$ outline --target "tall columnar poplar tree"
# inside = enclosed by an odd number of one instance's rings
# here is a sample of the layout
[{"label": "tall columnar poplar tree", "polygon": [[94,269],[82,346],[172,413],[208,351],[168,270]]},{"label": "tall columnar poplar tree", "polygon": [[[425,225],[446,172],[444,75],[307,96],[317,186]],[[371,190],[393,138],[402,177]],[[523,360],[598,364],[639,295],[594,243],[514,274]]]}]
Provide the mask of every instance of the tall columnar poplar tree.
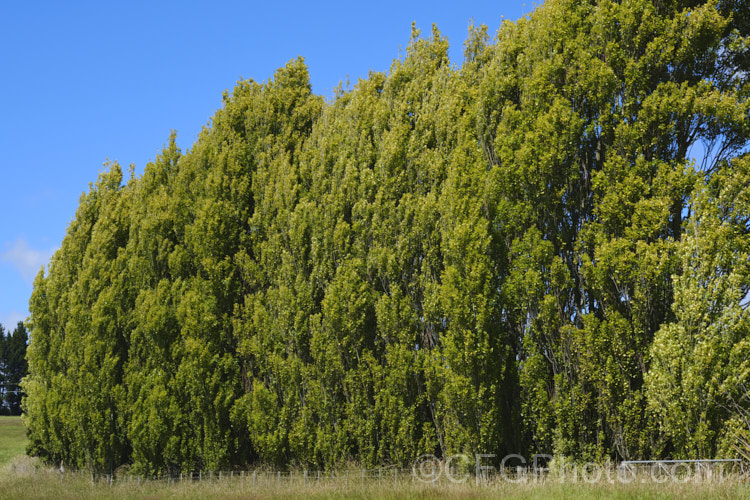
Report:
[{"label": "tall columnar poplar tree", "polygon": [[686,458],[712,456],[731,443],[734,432],[732,418],[742,416],[743,412],[735,414],[737,402],[742,402],[745,409],[749,379],[748,364],[750,357],[750,325],[747,309],[750,287],[750,207],[748,203],[749,157],[722,166],[707,185],[705,181],[698,182],[691,205],[693,214],[689,220],[678,253],[684,272],[674,278],[675,298],[672,306],[675,318],[673,322],[663,324],[650,348],[651,366],[647,379],[648,399],[663,425],[663,446],[672,454]]},{"label": "tall columnar poplar tree", "polygon": [[313,93],[303,59],[292,60],[267,82],[240,81],[189,151],[178,149],[175,135],[139,178],[124,180],[119,165],[111,164],[82,200],[64,242],[33,288],[25,408],[32,452],[52,462],[109,472],[124,464],[145,473],[224,468],[254,463],[332,467],[355,460],[363,464],[408,464],[421,453],[553,453],[588,459],[715,455],[727,451],[747,409],[747,241],[747,148],[750,137],[749,36],[745,1],[676,2],[551,0],[517,22],[504,22],[491,42],[485,26],[470,29],[460,70],[448,59],[448,42],[435,27],[426,39],[415,27],[405,55],[385,73],[374,72],[328,101]]}]

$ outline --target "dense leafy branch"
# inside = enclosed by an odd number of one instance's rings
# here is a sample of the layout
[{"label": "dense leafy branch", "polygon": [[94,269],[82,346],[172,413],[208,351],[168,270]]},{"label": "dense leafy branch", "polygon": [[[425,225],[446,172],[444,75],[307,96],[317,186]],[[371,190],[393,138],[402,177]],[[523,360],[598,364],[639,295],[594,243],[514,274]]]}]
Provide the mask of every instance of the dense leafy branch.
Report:
[{"label": "dense leafy branch", "polygon": [[291,60],[267,82],[240,81],[189,151],[178,149],[175,134],[141,177],[125,180],[114,163],[83,196],[61,248],[35,282],[31,303],[29,365],[24,405],[33,454],[72,466],[111,471],[126,464],[145,472],[225,467],[255,462],[329,467],[349,461],[406,464],[420,454],[550,452],[587,459],[720,455],[728,451],[748,402],[738,395],[747,382],[747,309],[750,200],[747,148],[750,139],[747,6],[744,0],[699,2],[551,0],[520,20],[503,23],[492,42],[483,26],[470,30],[460,70],[448,60],[448,42],[435,27],[426,39],[415,27],[405,55],[385,73],[374,72],[328,102],[313,94],[303,59]]}]

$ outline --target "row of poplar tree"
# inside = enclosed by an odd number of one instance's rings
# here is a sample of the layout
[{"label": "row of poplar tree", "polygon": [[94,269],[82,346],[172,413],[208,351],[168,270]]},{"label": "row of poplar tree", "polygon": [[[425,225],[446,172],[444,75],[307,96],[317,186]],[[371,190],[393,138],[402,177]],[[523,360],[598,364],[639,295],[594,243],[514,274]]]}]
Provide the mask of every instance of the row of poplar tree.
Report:
[{"label": "row of poplar tree", "polygon": [[14,331],[6,330],[0,323],[0,415],[20,415],[22,395],[20,387],[21,380],[27,373],[26,350],[27,350],[28,334],[23,322],[18,322]]},{"label": "row of poplar tree", "polygon": [[256,464],[334,467],[345,463],[408,464],[422,453],[552,453],[586,460],[727,456],[744,421],[750,365],[747,301],[750,233],[750,80],[748,1],[550,0],[519,21],[503,23],[492,41],[484,27],[470,29],[460,68],[448,60],[448,42],[435,27],[427,38],[414,31],[406,52],[386,73],[374,72],[328,101],[313,93],[303,59],[290,60],[269,82],[240,81],[189,151],[178,149],[175,136],[141,176],[124,179],[119,165],[112,163],[84,195],[61,247],[34,283],[25,409],[32,453],[53,462],[109,472],[124,464],[145,473],[221,468]]}]

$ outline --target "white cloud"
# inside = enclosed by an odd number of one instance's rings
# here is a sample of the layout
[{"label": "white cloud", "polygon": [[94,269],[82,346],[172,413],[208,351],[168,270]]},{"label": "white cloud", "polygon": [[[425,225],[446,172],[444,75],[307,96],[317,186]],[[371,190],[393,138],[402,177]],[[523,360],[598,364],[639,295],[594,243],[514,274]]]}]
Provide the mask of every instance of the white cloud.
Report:
[{"label": "white cloud", "polygon": [[31,248],[24,238],[18,238],[1,256],[2,260],[11,264],[19,273],[25,281],[31,283],[41,267],[47,264],[51,256],[55,250],[54,248],[50,249],[39,250]]},{"label": "white cloud", "polygon": [[24,321],[29,314],[24,314],[17,311],[11,311],[4,315],[0,320],[0,322],[6,331],[10,330],[11,331],[15,330],[16,325],[20,321]]}]

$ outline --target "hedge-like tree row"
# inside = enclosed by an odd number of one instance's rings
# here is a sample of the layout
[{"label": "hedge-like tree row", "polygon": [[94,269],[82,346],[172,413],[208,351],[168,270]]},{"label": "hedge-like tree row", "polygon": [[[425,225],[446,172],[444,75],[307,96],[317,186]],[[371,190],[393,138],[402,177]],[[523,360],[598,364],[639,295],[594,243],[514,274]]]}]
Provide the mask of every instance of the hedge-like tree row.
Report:
[{"label": "hedge-like tree row", "polygon": [[109,471],[126,464],[145,473],[263,464],[331,467],[354,461],[364,464],[408,464],[421,453],[553,453],[582,459],[725,456],[742,422],[736,410],[746,408],[750,360],[747,302],[750,205],[750,51],[748,1],[551,0],[520,20],[503,23],[492,41],[485,27],[470,29],[460,69],[448,59],[448,42],[435,28],[427,39],[415,30],[404,57],[328,101],[312,93],[304,60],[292,60],[268,82],[240,81],[189,151],[178,149],[175,136],[141,176],[124,179],[120,166],[112,163],[84,195],[60,249],[36,279],[32,298],[25,410],[33,454],[69,466]]}]

